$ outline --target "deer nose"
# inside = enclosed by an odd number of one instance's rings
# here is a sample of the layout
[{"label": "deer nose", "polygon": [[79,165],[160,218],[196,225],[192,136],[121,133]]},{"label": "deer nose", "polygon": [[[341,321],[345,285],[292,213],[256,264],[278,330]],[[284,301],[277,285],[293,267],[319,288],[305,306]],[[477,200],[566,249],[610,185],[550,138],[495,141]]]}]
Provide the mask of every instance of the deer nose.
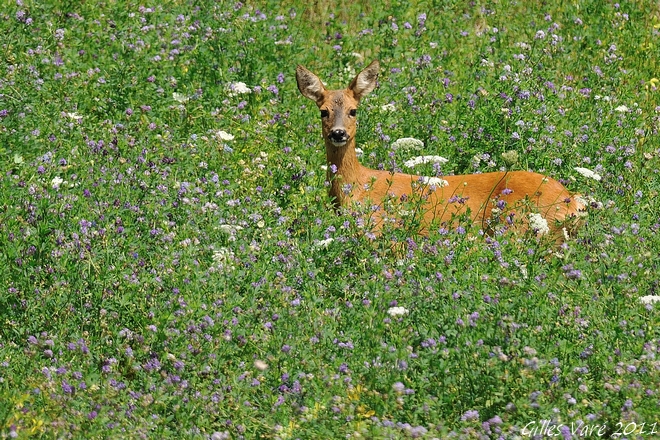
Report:
[{"label": "deer nose", "polygon": [[331,141],[340,142],[346,142],[348,139],[348,135],[345,129],[334,129],[330,132],[329,137]]}]

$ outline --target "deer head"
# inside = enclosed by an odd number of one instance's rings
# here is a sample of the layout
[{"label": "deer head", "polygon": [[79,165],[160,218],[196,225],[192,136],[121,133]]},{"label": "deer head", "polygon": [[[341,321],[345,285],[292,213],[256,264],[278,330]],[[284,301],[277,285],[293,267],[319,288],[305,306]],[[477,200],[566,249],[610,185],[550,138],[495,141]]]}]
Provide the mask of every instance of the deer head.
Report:
[{"label": "deer head", "polygon": [[357,107],[361,99],[375,88],[380,65],[378,61],[374,61],[357,75],[345,90],[328,90],[316,75],[302,66],[297,66],[296,75],[298,87],[302,95],[314,101],[320,109],[322,121],[322,133],[327,146],[333,146],[338,148],[346,146],[350,142],[354,142],[356,130],[356,123]]}]

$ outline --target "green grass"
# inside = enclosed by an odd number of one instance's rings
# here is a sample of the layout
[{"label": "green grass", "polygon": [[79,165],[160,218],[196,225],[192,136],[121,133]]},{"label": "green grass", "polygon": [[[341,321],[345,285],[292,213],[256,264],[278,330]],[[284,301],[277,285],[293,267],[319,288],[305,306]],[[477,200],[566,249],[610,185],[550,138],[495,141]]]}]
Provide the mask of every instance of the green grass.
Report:
[{"label": "green grass", "polygon": [[[641,303],[640,297],[658,295],[660,266],[659,77],[660,10],[654,2],[425,2],[248,2],[39,2],[4,2],[0,16],[0,290],[0,438],[494,438],[545,438],[571,428],[575,438],[656,438],[660,433],[659,307]],[[335,215],[327,195],[318,111],[296,90],[295,66],[302,63],[333,88],[343,87],[373,58],[382,63],[379,87],[361,104],[357,140],[365,166],[392,168],[419,154],[446,156],[441,174],[493,171],[506,166],[501,154],[514,149],[520,158],[514,168],[544,172],[596,201],[577,236],[554,250],[530,236],[482,236],[476,228],[430,231],[429,237],[409,236],[408,230],[389,230],[371,240],[351,213]],[[392,142],[406,136],[424,141],[422,150],[391,150]],[[583,177],[574,168],[585,167],[601,175],[600,181]],[[251,93],[231,92],[236,82],[245,83]],[[408,311],[399,317],[387,314],[395,305]],[[415,172],[437,173],[428,163]]]}]

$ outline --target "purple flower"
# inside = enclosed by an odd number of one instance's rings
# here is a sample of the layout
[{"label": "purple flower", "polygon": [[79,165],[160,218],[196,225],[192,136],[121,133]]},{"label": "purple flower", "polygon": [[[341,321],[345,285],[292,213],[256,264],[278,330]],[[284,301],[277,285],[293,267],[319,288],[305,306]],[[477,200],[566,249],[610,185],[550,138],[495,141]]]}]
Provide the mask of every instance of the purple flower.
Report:
[{"label": "purple flower", "polygon": [[67,394],[71,394],[73,391],[73,387],[67,382],[63,380],[61,385],[62,387],[63,392]]},{"label": "purple flower", "polygon": [[422,341],[420,345],[424,348],[435,347],[437,344],[436,340],[432,338],[429,338],[428,340]]},{"label": "purple flower", "polygon": [[464,413],[461,417],[461,421],[475,421],[479,419],[479,414],[477,410],[468,410],[468,411]]},{"label": "purple flower", "polygon": [[405,385],[401,382],[397,382],[392,385],[393,390],[397,393],[403,393],[405,390]]},{"label": "purple flower", "polygon": [[277,82],[279,83],[283,83],[285,79],[284,75],[283,73],[279,73],[277,77]]}]

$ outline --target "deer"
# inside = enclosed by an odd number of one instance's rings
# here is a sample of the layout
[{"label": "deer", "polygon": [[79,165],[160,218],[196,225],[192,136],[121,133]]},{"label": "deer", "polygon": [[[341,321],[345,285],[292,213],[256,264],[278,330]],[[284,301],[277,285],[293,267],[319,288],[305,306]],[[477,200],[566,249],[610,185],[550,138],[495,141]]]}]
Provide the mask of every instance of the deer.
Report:
[{"label": "deer", "polygon": [[[444,175],[441,179],[368,168],[359,163],[356,150],[357,109],[361,100],[376,88],[380,65],[376,59],[354,77],[346,89],[329,91],[317,75],[299,64],[296,69],[297,86],[303,96],[315,102],[320,111],[326,156],[329,194],[336,208],[348,208],[356,204],[366,206],[372,213],[373,229],[378,232],[386,221],[398,218],[399,222],[403,221],[401,215],[390,216],[387,208],[418,196],[422,204],[419,233],[427,236],[431,225],[446,227],[454,225],[462,216],[488,230],[495,220],[503,217],[513,230],[531,231],[536,237],[549,233],[559,241],[567,238],[567,225],[572,231],[579,223],[570,221],[584,216],[585,204],[577,194],[573,195],[558,181],[548,176],[530,171],[503,171],[461,175]],[[519,220],[514,227],[514,219]]]}]

